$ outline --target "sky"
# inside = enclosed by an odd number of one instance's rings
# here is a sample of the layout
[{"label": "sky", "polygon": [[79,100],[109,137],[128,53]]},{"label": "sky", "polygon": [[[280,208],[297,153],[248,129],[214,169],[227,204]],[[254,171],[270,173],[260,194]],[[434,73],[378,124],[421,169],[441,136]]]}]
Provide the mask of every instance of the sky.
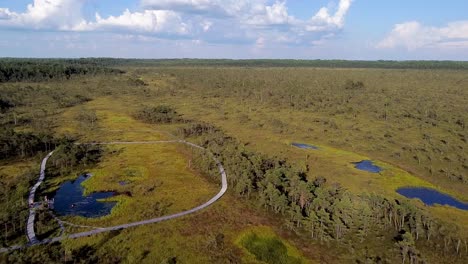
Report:
[{"label": "sky", "polygon": [[266,58],[375,60],[459,60],[468,61],[468,0],[462,0],[318,0],[0,0],[0,57],[67,57],[172,58],[222,58],[243,59]]}]

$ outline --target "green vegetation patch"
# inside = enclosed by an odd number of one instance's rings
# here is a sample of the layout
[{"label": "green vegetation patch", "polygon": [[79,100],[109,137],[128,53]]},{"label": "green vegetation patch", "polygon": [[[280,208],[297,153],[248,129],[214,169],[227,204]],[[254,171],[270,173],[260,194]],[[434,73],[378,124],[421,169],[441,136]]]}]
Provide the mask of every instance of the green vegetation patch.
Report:
[{"label": "green vegetation patch", "polygon": [[241,234],[236,242],[237,245],[245,249],[251,257],[253,257],[257,260],[265,263],[274,264],[292,264],[307,263],[299,251],[294,247],[279,237],[268,227],[257,227],[253,229],[250,229]]},{"label": "green vegetation patch", "polygon": [[145,107],[141,109],[137,112],[135,116],[136,118],[145,122],[153,124],[170,123],[177,122],[182,120],[177,113],[173,107],[165,105],[160,105],[155,107]]}]

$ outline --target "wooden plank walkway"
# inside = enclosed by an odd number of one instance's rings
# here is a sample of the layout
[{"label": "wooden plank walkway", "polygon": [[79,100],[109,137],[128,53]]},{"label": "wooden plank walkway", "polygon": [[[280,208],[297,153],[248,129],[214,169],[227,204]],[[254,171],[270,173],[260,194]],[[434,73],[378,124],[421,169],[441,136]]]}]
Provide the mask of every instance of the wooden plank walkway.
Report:
[{"label": "wooden plank walkway", "polygon": [[52,155],[54,151],[52,151],[44,158],[41,164],[40,173],[40,174],[39,178],[37,182],[31,189],[28,200],[30,208],[29,211],[29,216],[27,222],[27,236],[30,244],[35,244],[39,242],[39,241],[36,236],[34,228],[36,210],[35,201],[34,203],[35,197],[35,195],[38,187],[41,185],[45,178],[45,172],[46,164],[48,160]]},{"label": "wooden plank walkway", "polygon": [[[113,142],[79,143],[77,144],[102,145],[135,144],[148,144],[171,143],[181,143],[206,151],[211,155],[217,166],[221,177],[221,181],[222,185],[220,190],[217,194],[204,204],[188,210],[174,214],[150,219],[141,221],[103,228],[99,228],[84,232],[77,233],[65,236],[61,236],[47,239],[40,241],[36,237],[34,229],[35,213],[35,207],[31,208],[27,224],[27,233],[30,243],[22,246],[15,246],[8,248],[0,248],[0,253],[2,253],[35,245],[39,245],[51,243],[67,239],[71,239],[90,236],[101,233],[106,232],[120,230],[138,226],[156,223],[173,219],[192,214],[205,208],[211,205],[221,198],[226,192],[228,187],[226,174],[224,168],[219,160],[211,153],[201,146],[182,140],[174,140],[170,141],[151,141],[129,142]],[[39,180],[32,189],[29,197],[30,201],[34,201],[36,191],[45,178],[45,171],[47,160],[52,156],[53,152],[51,152],[42,161]]]}]

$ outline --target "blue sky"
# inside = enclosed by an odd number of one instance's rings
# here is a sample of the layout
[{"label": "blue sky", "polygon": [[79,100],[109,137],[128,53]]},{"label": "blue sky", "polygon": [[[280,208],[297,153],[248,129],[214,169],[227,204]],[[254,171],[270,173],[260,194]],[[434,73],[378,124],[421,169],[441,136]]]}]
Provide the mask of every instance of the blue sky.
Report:
[{"label": "blue sky", "polygon": [[145,0],[0,0],[0,57],[116,57],[139,58],[282,58],[309,59],[362,59],[369,60],[382,59],[405,60],[413,59],[468,60],[468,0],[441,1],[437,0],[387,1],[363,0]]}]

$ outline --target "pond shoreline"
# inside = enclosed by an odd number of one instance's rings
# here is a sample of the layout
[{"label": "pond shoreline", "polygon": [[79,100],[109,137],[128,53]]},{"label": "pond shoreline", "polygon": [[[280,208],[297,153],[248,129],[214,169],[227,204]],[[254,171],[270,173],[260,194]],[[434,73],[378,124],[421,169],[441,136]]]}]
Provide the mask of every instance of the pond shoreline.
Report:
[{"label": "pond shoreline", "polygon": [[455,198],[448,194],[440,192],[435,189],[423,187],[403,187],[396,190],[397,193],[407,198],[412,199],[418,199],[426,205],[429,206],[440,205],[453,207],[462,210],[468,211],[468,203],[459,200]]}]

